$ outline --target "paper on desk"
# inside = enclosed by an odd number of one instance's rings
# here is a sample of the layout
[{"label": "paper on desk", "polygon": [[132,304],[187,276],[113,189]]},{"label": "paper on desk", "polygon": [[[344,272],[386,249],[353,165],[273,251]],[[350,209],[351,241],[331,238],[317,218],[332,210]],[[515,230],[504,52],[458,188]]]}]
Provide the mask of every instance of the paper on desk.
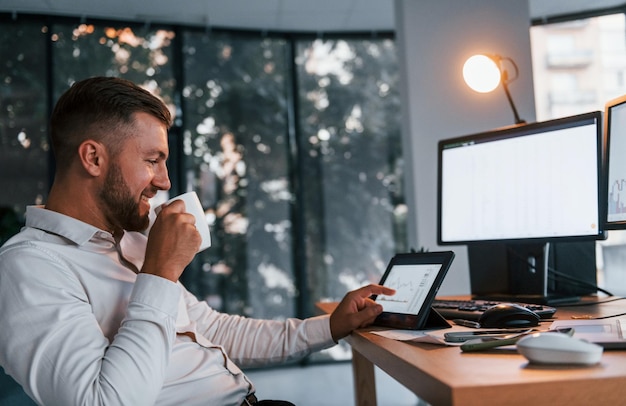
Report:
[{"label": "paper on desk", "polygon": [[444,336],[445,333],[450,332],[476,331],[477,330],[461,326],[453,326],[449,328],[434,330],[388,330],[372,331],[372,333],[391,339],[399,341],[406,341],[415,342],[436,344],[450,346],[459,346],[463,343],[453,343],[445,341]]}]

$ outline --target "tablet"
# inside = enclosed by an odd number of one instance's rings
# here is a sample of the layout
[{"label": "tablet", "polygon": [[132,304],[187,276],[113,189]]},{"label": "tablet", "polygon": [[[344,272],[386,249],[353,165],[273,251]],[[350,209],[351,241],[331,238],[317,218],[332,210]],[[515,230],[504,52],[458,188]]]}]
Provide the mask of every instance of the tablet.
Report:
[{"label": "tablet", "polygon": [[383,306],[383,313],[378,316],[374,324],[401,329],[425,329],[451,327],[431,306],[434,299],[454,258],[454,254],[451,250],[441,252],[425,252],[397,254],[391,259],[379,284],[396,290],[395,295],[376,295],[371,298]]}]

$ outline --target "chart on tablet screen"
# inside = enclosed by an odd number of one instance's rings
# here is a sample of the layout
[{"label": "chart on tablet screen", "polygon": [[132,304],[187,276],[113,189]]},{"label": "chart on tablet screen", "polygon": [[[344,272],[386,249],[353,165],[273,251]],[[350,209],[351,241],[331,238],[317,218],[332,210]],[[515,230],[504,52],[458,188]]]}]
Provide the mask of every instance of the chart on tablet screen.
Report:
[{"label": "chart on tablet screen", "polygon": [[416,314],[419,310],[425,300],[428,293],[434,282],[440,268],[440,264],[421,264],[417,265],[396,265],[391,269],[384,282],[384,285],[396,290],[395,295],[379,295],[375,300],[382,305],[385,312],[409,314]]}]

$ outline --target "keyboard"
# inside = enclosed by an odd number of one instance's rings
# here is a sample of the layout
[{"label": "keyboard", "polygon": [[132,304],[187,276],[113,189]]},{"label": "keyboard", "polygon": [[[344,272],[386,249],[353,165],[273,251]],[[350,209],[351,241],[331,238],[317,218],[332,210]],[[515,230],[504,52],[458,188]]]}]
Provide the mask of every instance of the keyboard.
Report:
[{"label": "keyboard", "polygon": [[472,299],[468,300],[458,300],[436,299],[433,302],[432,307],[442,316],[447,319],[460,319],[473,321],[477,321],[485,310],[490,307],[503,303],[514,303],[525,307],[534,312],[542,319],[547,319],[553,316],[557,309],[553,307],[545,305],[516,302],[511,302],[495,301]]}]

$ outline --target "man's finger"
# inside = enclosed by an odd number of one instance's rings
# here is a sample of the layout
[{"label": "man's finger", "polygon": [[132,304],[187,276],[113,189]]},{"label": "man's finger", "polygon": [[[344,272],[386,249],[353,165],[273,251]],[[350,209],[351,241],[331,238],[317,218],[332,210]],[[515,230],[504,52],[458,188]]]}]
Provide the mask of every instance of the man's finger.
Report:
[{"label": "man's finger", "polygon": [[368,297],[372,295],[380,295],[378,294],[392,295],[396,293],[395,289],[394,289],[380,285],[375,284],[371,284],[361,288],[356,291],[363,297]]}]

